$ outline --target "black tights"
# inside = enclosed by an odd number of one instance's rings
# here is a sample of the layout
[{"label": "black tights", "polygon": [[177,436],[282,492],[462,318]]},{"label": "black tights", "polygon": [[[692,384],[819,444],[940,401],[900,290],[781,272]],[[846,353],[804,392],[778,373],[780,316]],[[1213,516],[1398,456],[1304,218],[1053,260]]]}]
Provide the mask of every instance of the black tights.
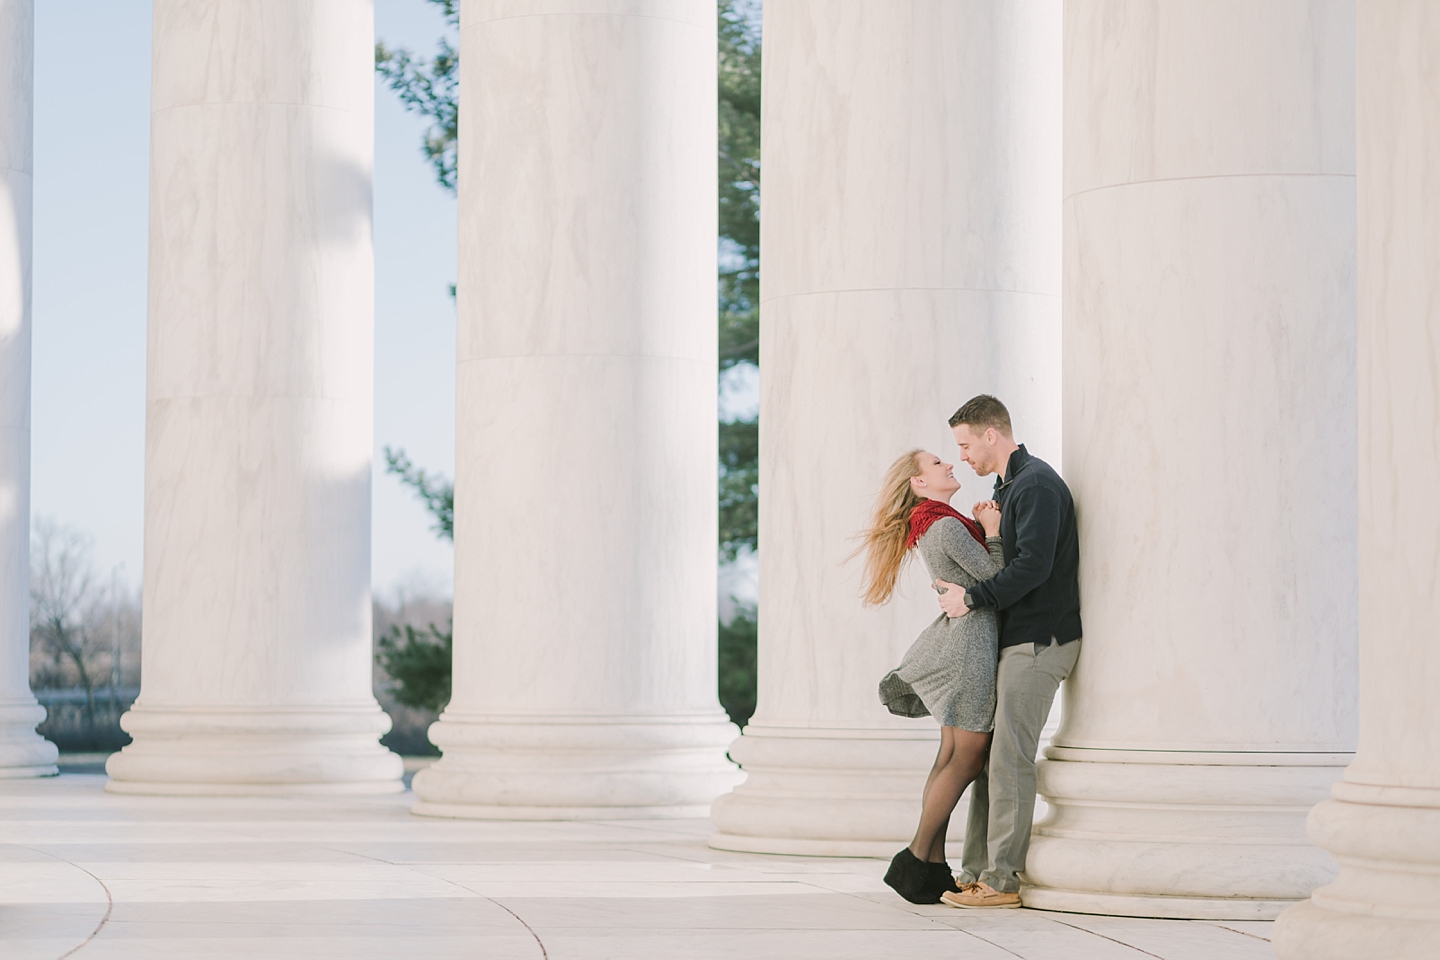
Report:
[{"label": "black tights", "polygon": [[942,726],[940,749],[922,795],[922,812],[915,836],[909,848],[918,859],[939,863],[945,861],[945,841],[950,817],[961,795],[983,768],[991,735],[969,731],[954,727]]}]

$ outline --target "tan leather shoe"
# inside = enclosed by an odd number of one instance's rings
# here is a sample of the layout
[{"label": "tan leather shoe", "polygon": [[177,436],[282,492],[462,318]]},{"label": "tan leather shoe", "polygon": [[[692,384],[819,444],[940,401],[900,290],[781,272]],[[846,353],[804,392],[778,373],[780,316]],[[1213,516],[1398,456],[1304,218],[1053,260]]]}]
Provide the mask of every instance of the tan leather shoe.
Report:
[{"label": "tan leather shoe", "polygon": [[960,885],[958,892],[945,892],[941,898],[942,902],[958,908],[1016,908],[1021,906],[1019,894],[996,891],[988,885],[981,882]]}]

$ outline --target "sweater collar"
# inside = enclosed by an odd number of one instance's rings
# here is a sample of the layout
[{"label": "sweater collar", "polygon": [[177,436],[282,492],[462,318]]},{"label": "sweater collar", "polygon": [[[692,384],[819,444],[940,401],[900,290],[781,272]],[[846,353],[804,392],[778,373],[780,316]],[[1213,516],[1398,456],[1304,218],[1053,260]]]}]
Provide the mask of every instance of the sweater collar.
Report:
[{"label": "sweater collar", "polygon": [[995,484],[995,494],[999,493],[1013,482],[1019,473],[1023,471],[1029,464],[1031,457],[1024,445],[1020,444],[1016,450],[1012,453],[1007,463],[1007,467],[1004,478],[997,477]]}]

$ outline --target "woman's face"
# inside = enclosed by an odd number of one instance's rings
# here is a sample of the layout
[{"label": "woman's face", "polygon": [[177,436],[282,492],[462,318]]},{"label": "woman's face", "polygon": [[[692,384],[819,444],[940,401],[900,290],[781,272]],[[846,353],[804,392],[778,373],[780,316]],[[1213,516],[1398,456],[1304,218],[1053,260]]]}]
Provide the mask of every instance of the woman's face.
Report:
[{"label": "woman's face", "polygon": [[960,487],[953,474],[953,465],[941,461],[939,457],[928,452],[922,452],[915,455],[921,473],[911,479],[912,488],[918,496],[947,501]]}]

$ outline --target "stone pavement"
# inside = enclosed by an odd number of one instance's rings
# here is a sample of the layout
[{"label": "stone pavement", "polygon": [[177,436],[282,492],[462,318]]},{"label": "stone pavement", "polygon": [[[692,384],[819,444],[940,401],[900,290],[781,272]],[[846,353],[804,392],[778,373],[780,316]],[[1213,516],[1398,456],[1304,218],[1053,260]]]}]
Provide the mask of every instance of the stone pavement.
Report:
[{"label": "stone pavement", "polygon": [[881,861],[742,855],[708,849],[709,821],[496,822],[425,819],[408,814],[412,793],[375,798],[153,798],[105,794],[103,776],[66,774],[45,780],[0,781],[0,957],[10,960],[145,958],[361,958],[540,960],[870,960],[944,958],[1055,960],[1270,960],[1269,923],[1141,920],[1015,910],[987,913],[908,905],[883,886]]}]

